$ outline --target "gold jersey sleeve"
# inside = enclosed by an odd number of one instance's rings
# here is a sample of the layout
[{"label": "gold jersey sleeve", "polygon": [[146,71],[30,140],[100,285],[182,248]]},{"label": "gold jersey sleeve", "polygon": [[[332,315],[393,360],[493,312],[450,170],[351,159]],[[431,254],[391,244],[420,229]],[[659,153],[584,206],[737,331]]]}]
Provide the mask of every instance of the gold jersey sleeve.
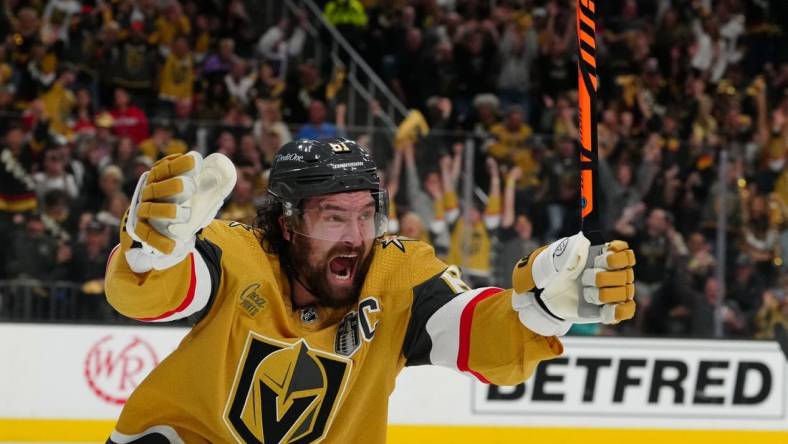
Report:
[{"label": "gold jersey sleeve", "polygon": [[[537,362],[560,353],[559,340],[535,335],[520,324],[511,304],[511,291],[494,288],[469,289],[456,270],[435,257],[432,247],[419,241],[393,237],[378,240],[373,249],[374,255],[357,302],[348,308],[296,307],[291,304],[289,281],[276,256],[264,253],[253,228],[232,222],[214,222],[201,233],[196,256],[217,269],[209,276],[214,287],[206,304],[196,314],[200,320],[176,349],[136,389],[125,406],[109,442],[163,442],[214,443],[221,442],[262,443],[266,442],[385,443],[388,401],[398,374],[406,366],[430,364],[445,366],[472,374],[482,381],[503,384],[519,383],[529,376]],[[134,318],[158,316],[184,304],[180,297],[165,292],[181,293],[191,272],[185,264],[146,276],[136,276],[124,265],[122,255],[115,254],[109,264],[110,300]]]},{"label": "gold jersey sleeve", "polygon": [[[198,234],[194,247],[182,262],[165,270],[155,270],[145,273],[133,273],[124,257],[125,253],[134,246],[130,238],[121,235],[122,242],[111,253],[107,267],[105,281],[107,299],[116,310],[127,317],[145,321],[169,321],[204,312],[216,297],[223,278],[223,259],[227,259],[226,251],[242,251],[259,248],[254,230],[250,227],[236,223],[215,220]],[[125,217],[121,226],[125,227]]]}]

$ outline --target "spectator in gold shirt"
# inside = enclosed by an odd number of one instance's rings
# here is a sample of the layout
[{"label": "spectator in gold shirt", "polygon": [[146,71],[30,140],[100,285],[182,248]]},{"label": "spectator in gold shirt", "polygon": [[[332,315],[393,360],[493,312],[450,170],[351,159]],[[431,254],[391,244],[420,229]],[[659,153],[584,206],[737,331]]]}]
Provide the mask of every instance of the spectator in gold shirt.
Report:
[{"label": "spectator in gold shirt", "polygon": [[522,108],[516,104],[508,108],[506,114],[504,122],[494,125],[490,131],[491,134],[494,139],[488,148],[488,154],[500,162],[509,162],[517,149],[526,149],[526,141],[533,134],[533,130],[528,124],[524,122],[524,113]]},{"label": "spectator in gold shirt", "polygon": [[532,150],[528,142],[533,133],[532,129],[524,120],[524,111],[520,105],[512,105],[507,110],[504,122],[497,124],[490,130],[493,140],[488,147],[488,154],[501,164],[514,165],[519,167],[523,171],[519,183],[523,186],[536,184],[539,171],[539,166],[534,157]]},{"label": "spectator in gold shirt", "polygon": [[165,106],[174,107],[174,103],[180,100],[185,99],[190,100],[193,94],[194,72],[194,63],[187,39],[183,37],[179,37],[175,41],[169,54],[160,72],[159,97]]},{"label": "spectator in gold shirt", "polygon": [[70,130],[67,125],[67,121],[71,114],[72,110],[76,103],[76,99],[74,94],[69,88],[75,79],[73,71],[65,71],[53,84],[47,92],[40,96],[43,104],[45,113],[48,119],[50,132],[65,136],[70,136]]},{"label": "spectator in gold shirt", "polygon": [[173,138],[172,131],[170,124],[166,122],[156,127],[151,137],[143,141],[140,145],[140,149],[141,153],[154,161],[171,154],[184,154],[187,150],[187,146],[182,140]]},{"label": "spectator in gold shirt", "polygon": [[179,3],[176,1],[170,3],[164,14],[157,18],[156,23],[156,32],[152,37],[162,50],[166,53],[170,46],[177,38],[191,35],[191,23],[189,19],[183,12]]},{"label": "spectator in gold shirt", "polygon": [[[473,285],[489,285],[492,277],[492,252],[493,238],[500,226],[502,209],[501,208],[500,173],[498,165],[493,158],[488,157],[486,163],[490,177],[489,194],[485,202],[475,200],[473,207],[462,209],[468,212],[467,222],[464,215],[455,213],[455,220],[447,220],[451,224],[450,235],[451,240],[448,257],[448,263],[460,266],[467,281]],[[447,194],[454,191],[449,189]]]},{"label": "spectator in gold shirt", "polygon": [[243,223],[249,223],[253,221],[257,213],[256,207],[254,201],[254,184],[243,175],[239,175],[237,182],[229,201],[219,213],[219,219],[237,221]]}]

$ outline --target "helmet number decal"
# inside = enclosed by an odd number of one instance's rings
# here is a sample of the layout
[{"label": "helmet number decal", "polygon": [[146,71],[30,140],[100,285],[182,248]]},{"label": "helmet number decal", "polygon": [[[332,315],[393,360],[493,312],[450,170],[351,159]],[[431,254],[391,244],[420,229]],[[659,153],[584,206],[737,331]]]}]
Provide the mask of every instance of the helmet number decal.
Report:
[{"label": "helmet number decal", "polygon": [[337,141],[339,142],[330,142],[328,143],[332,149],[334,153],[342,153],[349,152],[351,151],[349,147],[343,142],[341,141]]}]

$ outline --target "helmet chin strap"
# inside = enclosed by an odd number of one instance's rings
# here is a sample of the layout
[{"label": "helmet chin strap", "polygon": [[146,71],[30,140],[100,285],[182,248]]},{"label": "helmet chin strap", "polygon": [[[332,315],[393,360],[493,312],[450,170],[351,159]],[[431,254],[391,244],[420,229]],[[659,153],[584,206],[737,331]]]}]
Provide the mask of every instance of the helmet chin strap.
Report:
[{"label": "helmet chin strap", "polygon": [[[288,262],[287,267],[291,272],[290,274],[294,280],[315,297],[317,298],[318,296],[317,292],[315,291],[302,280],[298,272],[292,265]],[[291,230],[290,229],[291,234],[306,237],[306,236]],[[291,293],[291,301],[294,299]],[[292,304],[295,306],[295,303]]]},{"label": "helmet chin strap", "polygon": [[314,296],[317,297],[317,296],[316,292],[309,287],[300,277],[297,272],[293,274],[293,278],[303,287],[310,293]]}]

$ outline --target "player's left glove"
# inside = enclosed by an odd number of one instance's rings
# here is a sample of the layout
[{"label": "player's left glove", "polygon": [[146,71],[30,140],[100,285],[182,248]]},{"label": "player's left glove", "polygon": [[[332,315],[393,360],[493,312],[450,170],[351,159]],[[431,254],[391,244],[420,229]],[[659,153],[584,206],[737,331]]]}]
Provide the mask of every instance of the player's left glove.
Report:
[{"label": "player's left glove", "polygon": [[618,240],[593,247],[581,232],[573,236],[561,239],[521,260],[513,272],[513,307],[518,313],[520,321],[527,327],[538,334],[546,336],[565,334],[573,323],[596,323],[613,324],[632,317],[635,313],[634,290],[634,275],[635,255],[626,242]]}]

